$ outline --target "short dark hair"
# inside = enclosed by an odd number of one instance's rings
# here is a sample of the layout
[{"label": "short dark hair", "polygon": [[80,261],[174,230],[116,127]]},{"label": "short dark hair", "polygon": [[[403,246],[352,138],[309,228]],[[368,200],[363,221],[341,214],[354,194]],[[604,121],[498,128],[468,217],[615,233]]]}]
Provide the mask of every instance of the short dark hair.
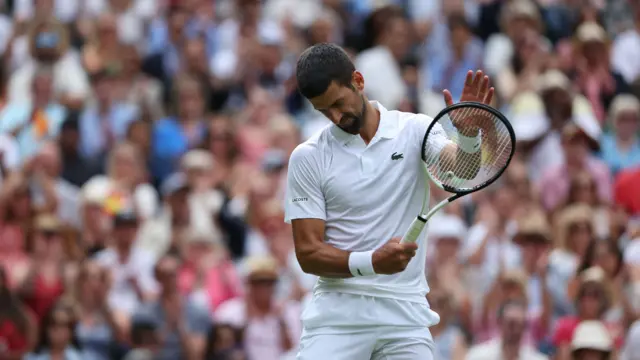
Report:
[{"label": "short dark hair", "polygon": [[306,49],[301,55],[297,63],[296,72],[296,76],[299,90],[302,95],[308,99],[316,97],[324,93],[333,81],[344,86],[349,86],[351,82],[353,72],[355,71],[355,67],[348,55],[342,48],[334,44],[326,43],[320,43]]}]

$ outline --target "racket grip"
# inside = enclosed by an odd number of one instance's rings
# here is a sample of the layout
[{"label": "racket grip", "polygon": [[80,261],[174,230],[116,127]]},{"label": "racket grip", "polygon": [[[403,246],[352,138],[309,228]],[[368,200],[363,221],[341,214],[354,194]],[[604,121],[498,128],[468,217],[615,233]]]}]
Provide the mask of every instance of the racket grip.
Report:
[{"label": "racket grip", "polygon": [[422,217],[423,216],[418,216],[411,224],[409,228],[405,233],[402,239],[401,238],[401,243],[412,242],[416,242],[426,224],[427,219]]}]

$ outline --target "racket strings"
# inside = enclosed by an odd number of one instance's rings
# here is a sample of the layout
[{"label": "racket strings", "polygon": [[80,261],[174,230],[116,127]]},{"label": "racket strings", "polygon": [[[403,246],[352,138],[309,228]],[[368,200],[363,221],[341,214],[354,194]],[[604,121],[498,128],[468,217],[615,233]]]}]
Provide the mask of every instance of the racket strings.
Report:
[{"label": "racket strings", "polygon": [[[470,190],[491,180],[506,167],[511,157],[513,146],[511,134],[505,123],[493,113],[485,109],[474,106],[469,106],[454,109],[438,120],[444,132],[449,144],[442,149],[425,140],[425,147],[423,153],[427,168],[433,179],[447,187],[462,191]],[[481,141],[480,150],[474,153],[468,153],[463,150],[464,146],[461,132],[471,133],[476,129],[480,129],[479,133]],[[428,140],[430,134],[426,134]]]}]

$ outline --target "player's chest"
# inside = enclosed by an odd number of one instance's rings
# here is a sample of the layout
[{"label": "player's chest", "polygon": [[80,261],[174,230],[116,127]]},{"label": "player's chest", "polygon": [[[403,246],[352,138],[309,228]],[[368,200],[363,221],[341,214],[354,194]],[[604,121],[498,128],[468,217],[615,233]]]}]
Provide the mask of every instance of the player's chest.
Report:
[{"label": "player's chest", "polygon": [[334,152],[334,156],[331,163],[329,175],[325,180],[324,193],[328,208],[371,206],[383,200],[388,200],[400,196],[405,192],[410,190],[422,177],[419,149],[415,145],[405,141],[381,140],[372,146],[364,147],[343,147]]}]

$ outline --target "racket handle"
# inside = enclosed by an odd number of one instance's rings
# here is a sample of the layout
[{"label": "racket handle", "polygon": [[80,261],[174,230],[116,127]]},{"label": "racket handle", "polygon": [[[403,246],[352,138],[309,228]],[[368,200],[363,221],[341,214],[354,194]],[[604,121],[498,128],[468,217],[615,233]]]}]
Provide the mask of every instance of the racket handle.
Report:
[{"label": "racket handle", "polygon": [[401,240],[401,243],[412,242],[416,242],[426,224],[427,219],[422,217],[423,216],[418,216],[411,224],[409,228],[406,232]]}]

